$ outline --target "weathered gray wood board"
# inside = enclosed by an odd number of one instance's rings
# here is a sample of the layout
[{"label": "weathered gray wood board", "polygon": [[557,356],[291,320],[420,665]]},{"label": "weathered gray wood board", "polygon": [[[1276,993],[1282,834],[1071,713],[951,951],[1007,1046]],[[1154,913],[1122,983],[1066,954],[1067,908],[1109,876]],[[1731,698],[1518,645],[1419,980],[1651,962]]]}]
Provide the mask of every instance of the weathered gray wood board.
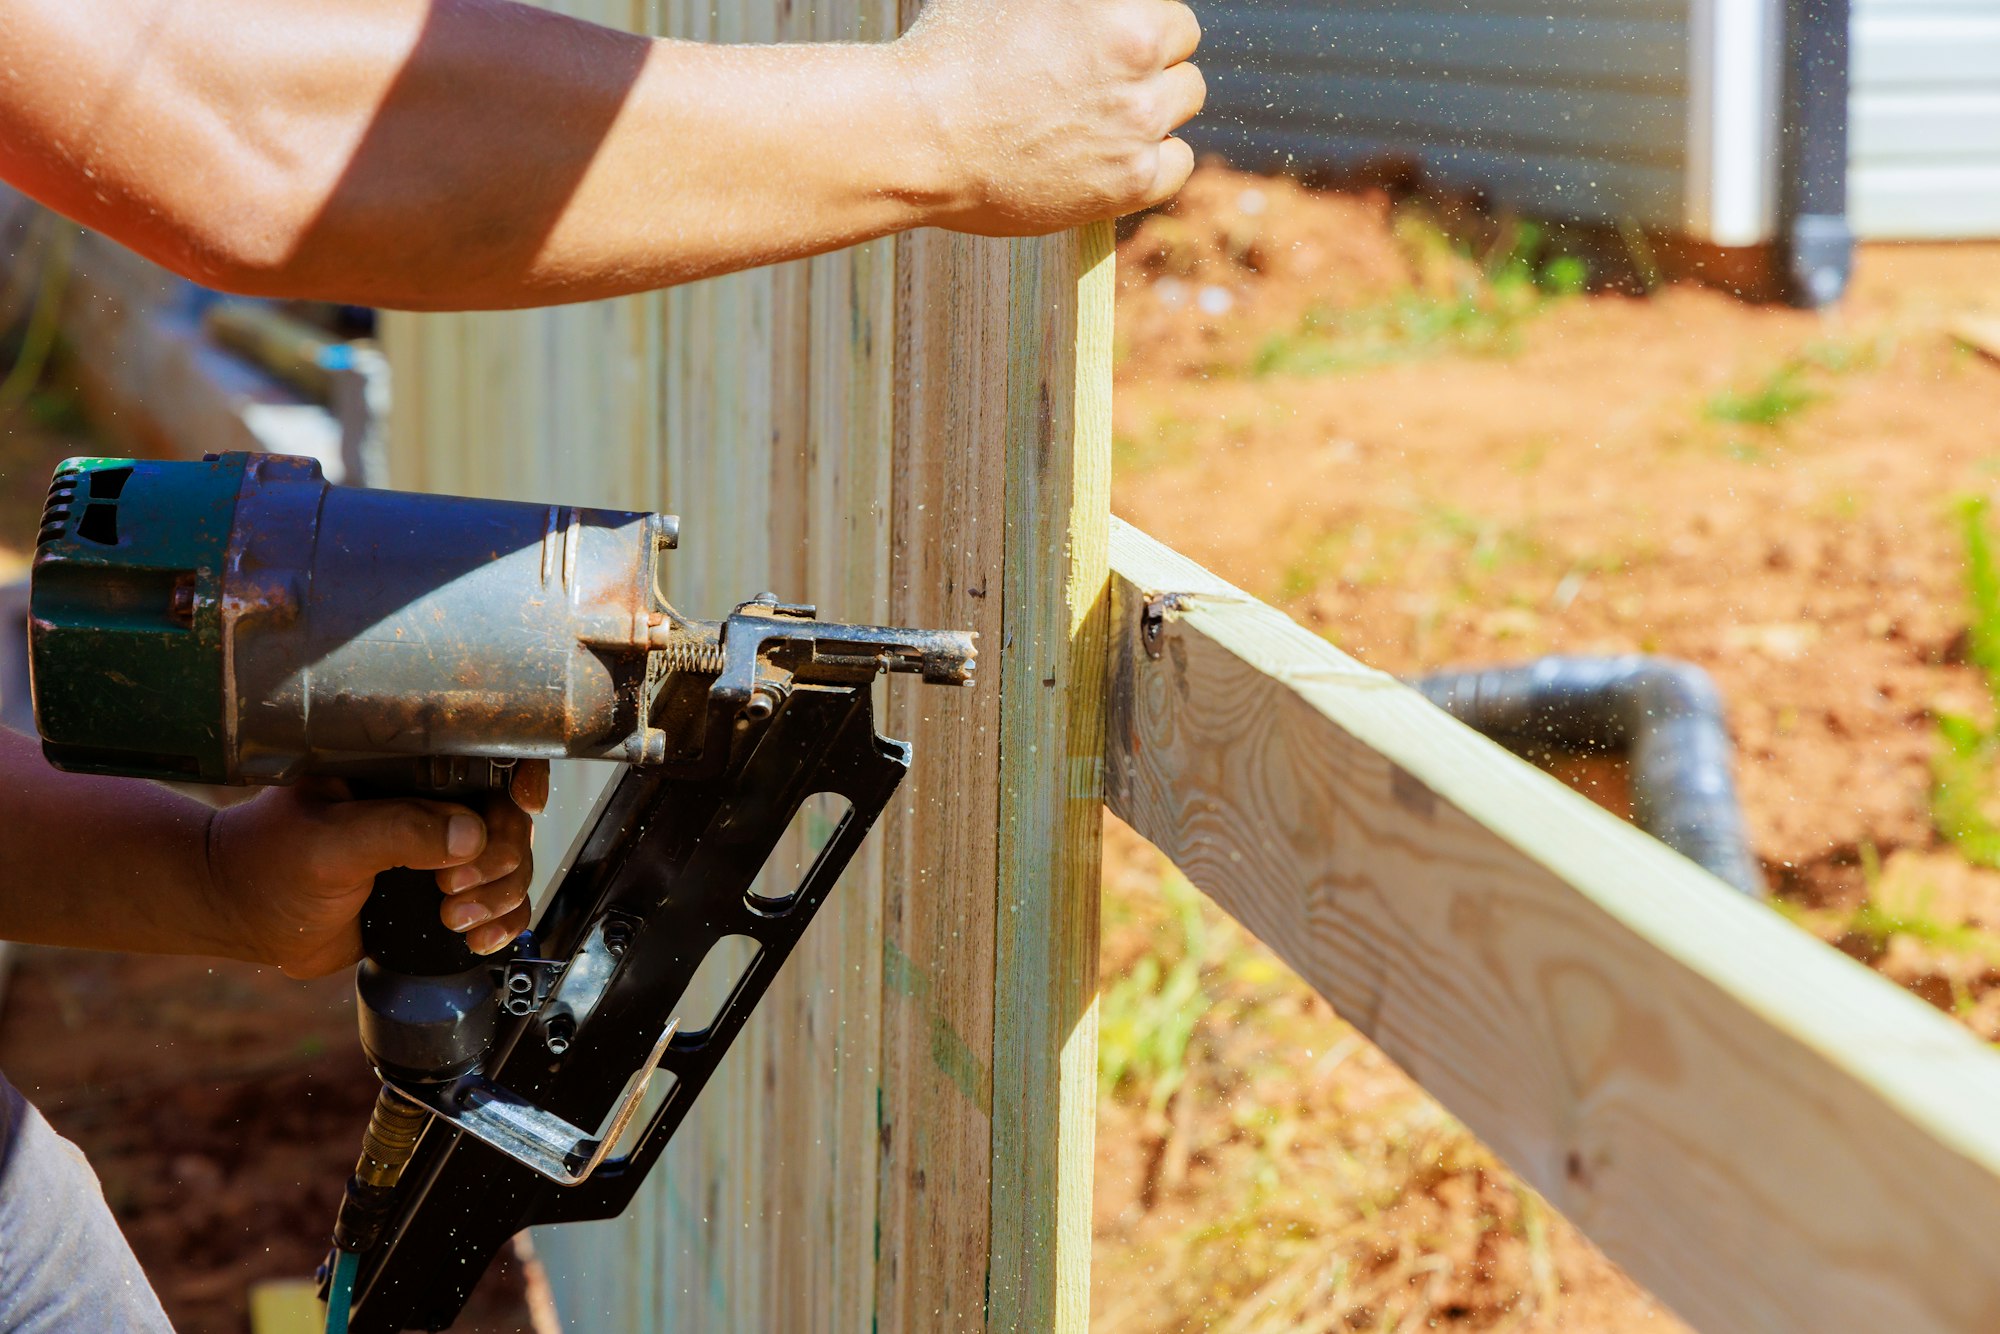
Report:
[{"label": "weathered gray wood board", "polygon": [[[1106,782],[1109,805],[1276,952],[1631,1273],[1697,1325],[1710,1330],[1983,1330],[2000,1328],[2000,1058],[1943,1016],[1437,711],[1417,696],[1135,530],[1113,524],[1112,671]],[[1161,594],[1176,595],[1151,654],[1141,625],[1144,606]]]}]

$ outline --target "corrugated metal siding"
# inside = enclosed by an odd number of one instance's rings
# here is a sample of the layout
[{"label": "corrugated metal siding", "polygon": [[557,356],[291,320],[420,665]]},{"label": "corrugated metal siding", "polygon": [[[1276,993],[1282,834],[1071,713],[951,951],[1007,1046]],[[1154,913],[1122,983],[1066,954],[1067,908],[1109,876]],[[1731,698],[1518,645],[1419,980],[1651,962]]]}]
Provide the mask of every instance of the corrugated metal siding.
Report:
[{"label": "corrugated metal siding", "polygon": [[1850,219],[1858,235],[1871,238],[1959,238],[2000,235],[2000,0],[1853,0],[1849,199]]},{"label": "corrugated metal siding", "polygon": [[1597,221],[1632,220],[1655,226],[1680,227],[1685,217],[1689,27],[1687,0],[1363,0],[1226,0],[1198,7],[1206,31],[1200,61],[1211,86],[1208,107],[1189,132],[1190,142],[1244,167],[1348,168],[1384,158],[1417,159],[1431,178],[1456,188],[1477,187],[1527,210]]}]

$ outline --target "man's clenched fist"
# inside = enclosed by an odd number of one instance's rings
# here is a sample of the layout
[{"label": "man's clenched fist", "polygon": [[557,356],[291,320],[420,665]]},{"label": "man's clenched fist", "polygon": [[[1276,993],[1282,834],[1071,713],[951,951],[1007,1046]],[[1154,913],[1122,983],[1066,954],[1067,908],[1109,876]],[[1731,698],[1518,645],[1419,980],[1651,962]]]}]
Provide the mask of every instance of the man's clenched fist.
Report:
[{"label": "man's clenched fist", "polygon": [[1193,169],[1192,150],[1173,133],[1203,106],[1204,78],[1190,61],[1201,35],[1194,12],[1179,0],[934,0],[895,48],[955,193],[936,220],[943,227],[986,235],[1034,235],[1151,206],[1176,194]]},{"label": "man's clenched fist", "polygon": [[296,977],[319,976],[356,962],[362,952],[358,919],[377,874],[397,866],[436,871],[442,922],[465,935],[468,948],[481,955],[499,949],[529,925],[528,893],[533,873],[531,812],[539,811],[547,798],[547,765],[537,761],[517,767],[510,792],[489,795],[478,811],[453,803],[417,800],[349,800],[343,783],[320,779],[274,790],[215,814],[206,837],[210,906],[225,928],[233,955],[279,966]]}]

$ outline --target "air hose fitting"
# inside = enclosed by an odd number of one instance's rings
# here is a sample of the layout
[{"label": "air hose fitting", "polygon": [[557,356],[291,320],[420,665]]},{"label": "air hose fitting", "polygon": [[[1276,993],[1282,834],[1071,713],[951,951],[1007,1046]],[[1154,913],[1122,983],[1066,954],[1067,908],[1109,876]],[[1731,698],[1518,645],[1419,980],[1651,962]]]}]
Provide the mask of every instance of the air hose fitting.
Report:
[{"label": "air hose fitting", "polygon": [[368,1251],[379,1241],[400,1176],[412,1157],[419,1138],[432,1114],[384,1086],[380,1091],[364,1133],[362,1151],[339,1208],[334,1229],[334,1244],[339,1250],[359,1253]]}]

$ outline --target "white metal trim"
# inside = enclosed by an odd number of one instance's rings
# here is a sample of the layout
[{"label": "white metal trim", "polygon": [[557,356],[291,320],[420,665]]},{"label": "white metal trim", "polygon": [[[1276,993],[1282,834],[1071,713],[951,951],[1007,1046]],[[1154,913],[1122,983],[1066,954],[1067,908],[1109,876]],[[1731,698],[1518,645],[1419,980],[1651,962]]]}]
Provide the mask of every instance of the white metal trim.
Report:
[{"label": "white metal trim", "polygon": [[1776,229],[1782,77],[1783,0],[1690,0],[1689,18],[1687,166],[1685,228],[1692,237],[1725,246],[1748,246],[1772,240]]}]

